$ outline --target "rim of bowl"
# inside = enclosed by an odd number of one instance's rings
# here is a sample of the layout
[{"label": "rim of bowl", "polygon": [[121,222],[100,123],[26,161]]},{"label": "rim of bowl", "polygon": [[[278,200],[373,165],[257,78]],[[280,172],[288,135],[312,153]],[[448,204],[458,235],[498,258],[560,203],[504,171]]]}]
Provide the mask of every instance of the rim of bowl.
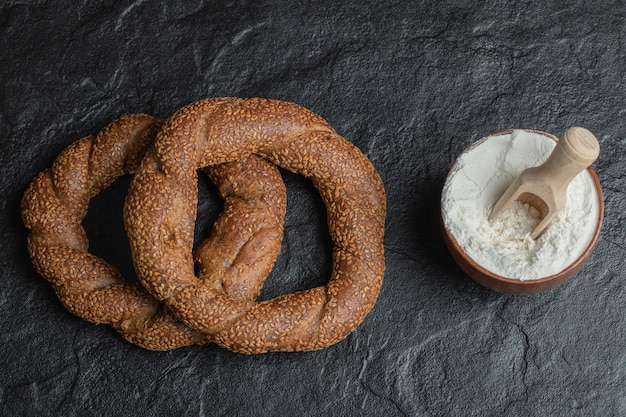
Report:
[{"label": "rim of bowl", "polygon": [[[443,219],[443,207],[440,200],[440,218],[445,237],[449,239],[456,252],[477,272],[483,275],[486,281],[492,281],[500,285],[491,286],[480,277],[478,279],[461,265],[459,265],[473,280],[486,287],[499,292],[515,294],[533,294],[549,290],[565,282],[575,275],[586,261],[596,246],[602,226],[604,217],[604,197],[601,184],[598,176],[594,168],[590,166],[586,169],[591,177],[599,204],[595,230],[590,242],[580,256],[565,268],[557,273],[537,279],[521,280],[504,277],[486,269],[473,260],[460,246],[454,236],[447,228]],[[496,131],[482,137],[463,150],[462,154],[470,151],[491,137],[512,134],[515,129],[534,133],[548,137],[556,142],[560,139],[555,135],[544,131],[528,128],[513,128]],[[458,156],[447,173],[444,185],[456,167],[458,160]],[[459,263],[454,256],[455,262]]]}]

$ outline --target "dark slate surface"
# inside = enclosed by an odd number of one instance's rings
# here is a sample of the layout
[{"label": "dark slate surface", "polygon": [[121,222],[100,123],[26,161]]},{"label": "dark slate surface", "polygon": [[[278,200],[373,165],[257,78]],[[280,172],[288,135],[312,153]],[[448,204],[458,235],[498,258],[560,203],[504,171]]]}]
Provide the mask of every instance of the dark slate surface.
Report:
[{"label": "dark slate surface", "polygon": [[[626,415],[626,269],[624,265],[626,220],[625,172],[626,66],[626,16],[624,1],[591,2],[457,1],[338,2],[320,5],[315,2],[269,2],[65,1],[7,0],[0,5],[0,115],[2,207],[2,279],[0,283],[1,356],[0,363],[0,415],[305,416],[437,416]],[[124,341],[112,329],[77,320],[60,305],[48,283],[36,274],[28,259],[18,203],[29,181],[71,142],[130,112],[145,112],[164,117],[182,105],[205,97],[222,96],[260,96],[297,102],[320,114],[371,158],[385,182],[388,198],[386,241],[387,273],[379,301],[361,327],[340,344],[318,352],[243,356],[212,346],[184,348],[166,353],[146,352]],[[472,282],[452,262],[443,245],[438,226],[438,198],[446,171],[464,147],[488,132],[511,127],[533,127],[558,134],[571,125],[582,125],[597,133],[603,150],[596,166],[605,191],[606,219],[599,243],[589,262],[573,280],[554,290],[533,297],[497,294]],[[285,172],[289,202],[283,250],[262,294],[265,298],[326,282],[330,258],[323,205],[308,181]],[[127,177],[93,200],[85,223],[94,251],[134,278],[121,218],[122,200],[129,182]],[[210,183],[201,182],[199,236],[207,233],[221,206]]]}]

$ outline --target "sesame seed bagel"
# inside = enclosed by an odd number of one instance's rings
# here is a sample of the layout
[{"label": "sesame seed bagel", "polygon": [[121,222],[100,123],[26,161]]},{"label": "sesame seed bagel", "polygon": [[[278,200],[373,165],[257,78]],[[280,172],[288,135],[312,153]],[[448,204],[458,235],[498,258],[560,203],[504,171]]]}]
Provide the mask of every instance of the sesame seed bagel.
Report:
[{"label": "sesame seed bagel", "polygon": [[[183,324],[139,284],[126,282],[117,268],[88,252],[88,239],[81,223],[86,214],[90,199],[122,175],[135,172],[148,147],[152,144],[162,122],[146,114],[135,114],[120,118],[107,126],[95,136],[88,136],[73,143],[57,157],[50,168],[42,172],[31,182],[22,199],[22,218],[29,231],[28,244],[31,259],[37,271],[52,284],[61,302],[75,315],[91,322],[110,325],[129,341],[150,350],[164,350],[208,342],[205,335]],[[286,201],[285,187],[275,166],[258,157],[207,168],[207,172],[216,183],[224,202],[224,210],[216,222],[211,236],[200,245],[196,253],[201,279],[211,270],[211,285],[218,286],[235,297],[254,300],[263,281],[270,271],[279,252]],[[247,216],[246,233],[235,231],[241,220],[232,216],[233,212]],[[242,276],[257,283],[242,289]],[[224,262],[242,265],[238,268],[226,268]]]},{"label": "sesame seed bagel", "polygon": [[[383,241],[386,204],[383,184],[373,165],[361,151],[334,131],[321,117],[293,103],[264,99],[213,98],[199,101],[181,108],[165,123],[132,182],[126,200],[124,216],[136,270],[142,284],[160,300],[164,301],[181,321],[206,335],[208,339],[230,350],[246,353],[264,353],[270,351],[300,351],[320,349],[341,341],[362,322],[375,303],[382,285],[385,267]],[[258,155],[281,167],[310,178],[325,203],[330,236],[334,244],[332,255],[332,272],[327,285],[258,302],[238,297],[194,274],[194,262],[191,254],[197,201],[196,171],[200,168],[245,159],[251,155]]]}]

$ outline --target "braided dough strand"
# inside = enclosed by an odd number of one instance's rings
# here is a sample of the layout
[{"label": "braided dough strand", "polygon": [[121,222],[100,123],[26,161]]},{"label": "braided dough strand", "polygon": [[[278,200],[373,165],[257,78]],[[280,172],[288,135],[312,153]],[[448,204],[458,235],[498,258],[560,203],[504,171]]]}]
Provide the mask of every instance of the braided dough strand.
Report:
[{"label": "braided dough strand", "polygon": [[[30,233],[28,237],[29,250],[34,266],[41,275],[52,283],[61,302],[74,314],[91,322],[111,324],[126,340],[151,350],[166,350],[188,345],[206,343],[206,336],[181,323],[138,283],[127,283],[116,268],[88,252],[88,241],[81,222],[86,213],[90,199],[120,176],[135,171],[161,125],[161,121],[147,115],[137,114],[121,118],[104,128],[96,137],[88,136],[72,144],[56,158],[51,168],[41,173],[32,181],[22,199],[22,218]],[[241,162],[225,164],[207,169],[225,200],[224,211],[217,220],[210,238],[201,244],[196,254],[201,278],[237,298],[251,301],[258,295],[254,288],[260,288],[280,250],[286,201],[286,193],[278,169],[257,156]],[[239,223],[231,212],[246,213],[245,234],[235,233]],[[255,282],[251,291],[241,291],[243,272],[248,279]],[[261,177],[265,187],[258,188],[257,183]],[[271,233],[259,230],[261,226],[271,229]],[[219,254],[223,262],[219,263],[213,252]]]},{"label": "braided dough strand", "polygon": [[[356,147],[338,135],[322,118],[297,105],[276,100],[219,98],[203,100],[184,107],[170,118],[158,135],[153,152],[149,153],[131,184],[126,202],[124,215],[138,275],[144,286],[159,299],[165,301],[183,322],[207,335],[209,339],[231,350],[247,353],[310,350],[326,347],[343,339],[361,323],[373,306],[382,285],[385,267],[383,242],[386,205],[383,184],[371,163]],[[196,170],[201,167],[242,159],[252,154],[257,154],[282,167],[310,178],[319,191],[326,206],[330,235],[335,245],[333,249],[333,269],[328,285],[256,303],[238,298],[195,277],[191,257],[190,235],[195,221]],[[147,251],[142,242],[154,242],[154,247]]]}]

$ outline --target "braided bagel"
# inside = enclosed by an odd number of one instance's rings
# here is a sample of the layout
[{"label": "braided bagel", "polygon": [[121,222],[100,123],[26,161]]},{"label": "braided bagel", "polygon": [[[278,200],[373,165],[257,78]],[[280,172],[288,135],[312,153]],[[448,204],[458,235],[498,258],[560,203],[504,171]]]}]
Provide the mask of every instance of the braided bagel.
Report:
[{"label": "braided bagel", "polygon": [[[166,350],[193,344],[206,344],[206,336],[180,322],[138,283],[127,283],[116,268],[88,252],[88,240],[81,223],[87,211],[89,200],[123,174],[135,172],[146,150],[152,143],[162,121],[143,114],[135,114],[118,119],[107,126],[96,137],[88,136],[72,144],[57,157],[51,168],[42,172],[31,182],[22,199],[22,218],[29,231],[28,245],[31,258],[36,270],[52,284],[61,302],[75,315],[91,322],[109,324],[130,342],[151,350]],[[218,287],[235,298],[254,300],[280,251],[286,200],[284,184],[276,167],[257,157],[209,168],[205,170],[218,186],[218,191],[224,199],[224,210],[214,225],[212,234],[196,251],[200,279],[210,276],[206,285]],[[233,216],[235,212],[246,216],[245,232],[239,233],[240,219]],[[250,280],[254,285],[242,285]]]},{"label": "braided bagel", "polygon": [[[382,181],[369,160],[353,145],[337,134],[321,117],[293,103],[263,99],[214,98],[195,102],[180,109],[166,122],[131,183],[124,209],[124,217],[131,244],[131,250],[139,279],[150,292],[167,304],[181,321],[206,335],[208,339],[230,350],[246,353],[262,353],[270,351],[303,351],[323,348],[342,340],[360,324],[374,305],[382,285],[385,267],[383,246],[386,203]],[[234,297],[222,288],[208,283],[194,274],[194,265],[191,253],[197,200],[196,170],[202,167],[245,159],[254,153],[277,165],[310,178],[326,205],[329,231],[333,243],[333,269],[327,285],[258,302]]]}]

